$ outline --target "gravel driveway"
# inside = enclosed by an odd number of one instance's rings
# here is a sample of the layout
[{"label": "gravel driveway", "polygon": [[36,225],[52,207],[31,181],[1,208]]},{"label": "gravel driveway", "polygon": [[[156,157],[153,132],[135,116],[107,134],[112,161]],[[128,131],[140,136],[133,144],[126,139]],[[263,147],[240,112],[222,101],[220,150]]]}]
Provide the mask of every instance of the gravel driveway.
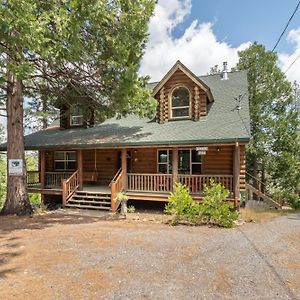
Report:
[{"label": "gravel driveway", "polygon": [[130,221],[102,221],[96,218],[84,218],[54,214],[32,218],[0,217],[0,299],[300,299],[300,213],[286,215],[261,224],[250,223],[231,229],[180,226],[174,227],[154,222]]}]

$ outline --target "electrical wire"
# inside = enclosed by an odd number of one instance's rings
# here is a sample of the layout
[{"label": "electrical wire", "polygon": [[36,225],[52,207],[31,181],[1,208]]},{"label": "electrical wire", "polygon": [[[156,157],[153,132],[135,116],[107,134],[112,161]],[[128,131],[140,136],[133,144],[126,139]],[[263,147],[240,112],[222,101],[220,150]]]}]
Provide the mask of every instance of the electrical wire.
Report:
[{"label": "electrical wire", "polygon": [[278,45],[283,36],[289,25],[294,16],[298,9],[300,5],[300,1],[299,1],[293,13],[289,19],[283,31],[279,37],[275,45],[272,50],[273,53],[274,51]]},{"label": "electrical wire", "polygon": [[295,63],[300,57],[300,53],[296,58],[288,67],[284,72],[285,75],[289,70]]}]

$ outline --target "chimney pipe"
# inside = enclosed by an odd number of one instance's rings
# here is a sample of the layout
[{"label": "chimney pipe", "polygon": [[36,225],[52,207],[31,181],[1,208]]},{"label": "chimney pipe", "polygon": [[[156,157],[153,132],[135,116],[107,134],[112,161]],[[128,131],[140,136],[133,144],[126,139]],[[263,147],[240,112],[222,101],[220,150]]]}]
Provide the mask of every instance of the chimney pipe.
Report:
[{"label": "chimney pipe", "polygon": [[221,77],[223,77],[220,79],[224,80],[228,80],[228,75],[227,62],[223,62],[223,68],[222,75]]}]

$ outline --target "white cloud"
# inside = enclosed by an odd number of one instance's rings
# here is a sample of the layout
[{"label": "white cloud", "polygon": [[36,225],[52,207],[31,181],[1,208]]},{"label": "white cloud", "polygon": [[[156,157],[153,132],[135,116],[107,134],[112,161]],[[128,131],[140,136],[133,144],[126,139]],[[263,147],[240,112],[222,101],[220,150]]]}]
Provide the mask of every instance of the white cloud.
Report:
[{"label": "white cloud", "polygon": [[179,60],[198,75],[209,73],[210,68],[217,64],[221,67],[223,62],[227,60],[229,68],[235,66],[238,60],[238,56],[237,52],[246,49],[250,44],[250,42],[244,43],[236,48],[225,42],[218,41],[213,31],[213,23],[209,22],[200,24],[196,19],[187,27],[183,35],[177,38],[172,37],[172,31],[190,14],[192,6],[190,0],[160,0],[156,7],[154,15],[150,20],[149,29],[150,36],[142,63],[140,73],[143,75],[150,75],[152,80],[160,80],[178,59]]},{"label": "white cloud", "polygon": [[[294,45],[294,52],[290,54],[286,53],[279,53],[278,55],[279,65],[284,72],[287,71],[286,74],[287,78],[292,82],[296,80],[296,81],[300,82],[300,57],[298,57],[300,54],[300,28],[296,29],[294,29],[289,32],[287,37],[287,41]],[[292,65],[289,70],[287,70],[289,66],[296,60],[296,62]]]}]

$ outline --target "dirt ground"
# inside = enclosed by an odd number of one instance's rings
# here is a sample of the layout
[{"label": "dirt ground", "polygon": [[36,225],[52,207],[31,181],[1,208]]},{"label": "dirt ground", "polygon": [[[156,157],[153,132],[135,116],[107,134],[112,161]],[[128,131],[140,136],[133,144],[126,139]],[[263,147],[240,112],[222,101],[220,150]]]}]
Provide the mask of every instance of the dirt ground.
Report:
[{"label": "dirt ground", "polygon": [[255,222],[243,224],[232,229],[224,229],[204,226],[196,227],[180,226],[174,227],[161,223],[165,220],[147,215],[134,214],[127,220],[104,220],[95,216],[85,217],[56,212],[40,216],[28,217],[0,217],[0,299],[300,299],[300,214],[289,214],[265,220],[261,223]]}]

